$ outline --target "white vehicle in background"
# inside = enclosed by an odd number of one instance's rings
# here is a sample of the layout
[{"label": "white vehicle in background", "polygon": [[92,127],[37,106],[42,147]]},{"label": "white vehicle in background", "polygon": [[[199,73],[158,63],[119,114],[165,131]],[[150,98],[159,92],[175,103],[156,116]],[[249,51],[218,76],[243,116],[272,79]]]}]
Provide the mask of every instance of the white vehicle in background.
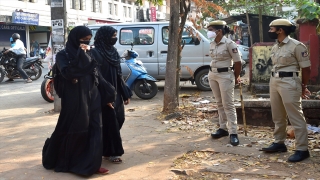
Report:
[{"label": "white vehicle in background", "polygon": [[[99,24],[87,26],[92,30],[93,36],[90,44],[93,45],[94,37],[98,29],[102,26],[111,26],[117,30],[117,36],[118,40],[115,45],[120,55],[121,54],[131,47],[131,43],[133,43],[135,50],[139,55],[139,58],[143,63],[149,74],[158,80],[165,80],[166,64],[168,50],[169,36],[169,22],[136,22],[134,23]],[[183,30],[182,39],[186,42],[182,51],[181,68],[180,80],[185,81],[189,80],[194,84],[196,84],[198,89],[203,90],[211,90],[208,79],[208,75],[211,59],[209,54],[210,44],[210,40],[206,38],[206,35],[187,24]],[[125,78],[131,74],[130,69],[123,63],[121,63],[123,77]],[[200,38],[192,37],[192,34],[196,35]],[[245,71],[243,71],[241,75],[244,75]]]}]

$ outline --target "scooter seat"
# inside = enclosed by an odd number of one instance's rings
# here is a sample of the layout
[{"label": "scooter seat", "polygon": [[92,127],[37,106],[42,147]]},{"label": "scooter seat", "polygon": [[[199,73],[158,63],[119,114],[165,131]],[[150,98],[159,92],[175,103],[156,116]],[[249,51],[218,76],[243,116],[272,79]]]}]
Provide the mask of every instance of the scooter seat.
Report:
[{"label": "scooter seat", "polygon": [[30,57],[25,59],[27,60],[25,61],[34,61],[40,59],[37,57]]}]

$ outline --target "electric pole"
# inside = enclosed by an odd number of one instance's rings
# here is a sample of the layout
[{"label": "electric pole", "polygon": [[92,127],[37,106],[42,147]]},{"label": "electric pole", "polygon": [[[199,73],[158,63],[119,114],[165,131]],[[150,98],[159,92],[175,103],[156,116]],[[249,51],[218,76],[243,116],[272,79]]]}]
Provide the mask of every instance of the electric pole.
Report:
[{"label": "electric pole", "polygon": [[[68,34],[67,33],[67,26],[68,28],[67,20],[66,1],[68,0],[54,0],[56,1],[51,1],[51,28],[52,26],[51,35],[52,47],[53,59],[52,66],[55,62],[55,56],[60,50],[64,49]],[[55,92],[54,93],[54,111],[56,112],[60,112],[61,108],[61,100]]]}]

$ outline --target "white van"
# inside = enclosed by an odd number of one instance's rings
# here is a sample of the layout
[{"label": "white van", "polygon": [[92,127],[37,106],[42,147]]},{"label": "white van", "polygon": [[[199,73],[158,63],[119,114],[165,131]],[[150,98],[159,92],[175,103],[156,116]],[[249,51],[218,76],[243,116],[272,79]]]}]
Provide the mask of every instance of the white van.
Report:
[{"label": "white van", "polygon": [[[119,54],[121,54],[126,50],[131,48],[131,43],[135,44],[134,45],[133,49],[139,53],[139,58],[147,69],[148,73],[149,74],[158,80],[165,80],[166,64],[168,48],[168,43],[170,40],[168,36],[169,32],[169,22],[138,22],[134,23],[128,23],[106,24],[90,25],[88,26],[92,31],[93,36],[90,43],[93,44],[95,33],[102,26],[111,26],[118,30],[118,42],[114,45],[118,50]],[[207,75],[209,70],[211,59],[209,53],[210,41],[205,36],[195,29],[191,27],[194,35],[198,35],[201,39],[200,41],[196,38],[192,38],[189,29],[190,26],[186,25],[182,37],[185,41],[185,45],[182,51],[181,70],[181,80],[191,80],[191,82],[195,83],[200,90],[211,90],[209,84]],[[128,68],[122,63],[122,70],[124,77],[130,73]],[[190,69],[194,72],[194,76],[191,75],[189,71]]]}]

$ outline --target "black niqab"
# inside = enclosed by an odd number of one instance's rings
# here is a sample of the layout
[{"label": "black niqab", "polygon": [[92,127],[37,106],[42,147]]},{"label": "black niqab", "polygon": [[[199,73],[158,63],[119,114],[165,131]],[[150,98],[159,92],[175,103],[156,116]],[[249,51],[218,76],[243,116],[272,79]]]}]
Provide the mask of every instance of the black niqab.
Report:
[{"label": "black niqab", "polygon": [[89,35],[92,35],[92,33],[90,29],[84,26],[78,26],[74,28],[70,31],[70,32],[68,36],[68,40],[66,44],[66,51],[68,54],[70,58],[75,58],[76,55],[78,51],[80,44],[80,43],[79,39],[83,38]]},{"label": "black niqab", "polygon": [[70,65],[70,72],[75,76],[73,77],[78,77],[92,72],[96,65],[93,61],[89,54],[88,55],[89,51],[86,52],[80,48],[80,39],[92,34],[91,30],[88,28],[84,26],[77,26],[70,31],[66,45],[65,52],[66,50],[67,55]]},{"label": "black niqab", "polygon": [[116,48],[110,43],[112,37],[117,30],[114,28],[110,26],[103,26],[99,28],[94,39],[95,40],[94,43],[95,47],[103,58],[107,61],[112,65],[115,66],[119,66],[120,64],[120,56]]}]

